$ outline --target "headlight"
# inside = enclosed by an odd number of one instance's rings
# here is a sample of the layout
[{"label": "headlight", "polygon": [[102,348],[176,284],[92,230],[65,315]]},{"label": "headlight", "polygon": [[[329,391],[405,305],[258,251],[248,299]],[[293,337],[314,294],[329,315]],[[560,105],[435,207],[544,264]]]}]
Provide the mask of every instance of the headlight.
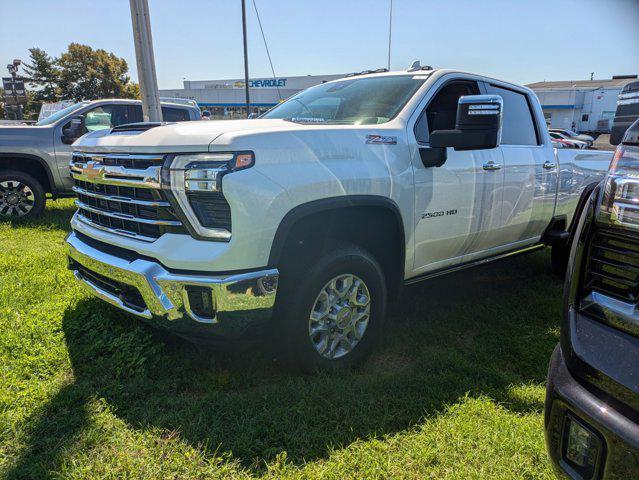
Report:
[{"label": "headlight", "polygon": [[616,150],[604,182],[604,188],[602,201],[599,212],[599,220],[614,225],[639,230],[639,147],[624,145],[620,145]]},{"label": "headlight", "polygon": [[222,179],[227,174],[253,166],[255,161],[253,152],[233,152],[229,153],[203,153],[176,155],[171,159],[169,170],[170,190],[189,223],[197,235],[204,238],[220,240],[229,240],[231,236],[230,213],[230,208],[222,192]]}]

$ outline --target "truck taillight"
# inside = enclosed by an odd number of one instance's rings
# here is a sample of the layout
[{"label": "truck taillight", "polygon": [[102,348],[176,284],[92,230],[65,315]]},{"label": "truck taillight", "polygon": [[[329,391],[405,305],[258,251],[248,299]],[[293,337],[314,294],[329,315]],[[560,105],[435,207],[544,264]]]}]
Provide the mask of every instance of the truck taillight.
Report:
[{"label": "truck taillight", "polygon": [[639,230],[639,147],[626,145],[620,145],[615,152],[605,179],[602,200],[599,211],[599,220],[616,226]]}]

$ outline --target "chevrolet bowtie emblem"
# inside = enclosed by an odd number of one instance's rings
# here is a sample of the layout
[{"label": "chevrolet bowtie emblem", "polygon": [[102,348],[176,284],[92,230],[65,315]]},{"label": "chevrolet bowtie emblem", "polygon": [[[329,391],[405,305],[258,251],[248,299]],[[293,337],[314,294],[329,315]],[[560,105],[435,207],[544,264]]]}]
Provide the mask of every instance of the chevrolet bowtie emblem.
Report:
[{"label": "chevrolet bowtie emblem", "polygon": [[87,162],[83,170],[83,174],[85,175],[87,179],[95,179],[99,178],[103,176],[104,168],[100,165],[95,162],[89,161],[91,162]]}]

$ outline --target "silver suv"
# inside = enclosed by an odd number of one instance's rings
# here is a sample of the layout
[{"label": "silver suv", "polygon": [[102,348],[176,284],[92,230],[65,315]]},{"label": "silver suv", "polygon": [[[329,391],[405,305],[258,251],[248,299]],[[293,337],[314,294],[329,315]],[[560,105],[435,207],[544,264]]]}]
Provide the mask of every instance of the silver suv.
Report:
[{"label": "silver suv", "polygon": [[[109,129],[124,124],[140,122],[143,120],[141,102],[136,100],[116,99],[78,102],[32,125],[0,126],[0,218],[14,218],[39,215],[43,211],[47,193],[53,198],[71,195],[73,183],[68,170],[72,151],[71,144],[85,133],[105,129]],[[195,102],[179,100],[162,101],[163,121],[170,122],[201,120],[200,109]]]}]

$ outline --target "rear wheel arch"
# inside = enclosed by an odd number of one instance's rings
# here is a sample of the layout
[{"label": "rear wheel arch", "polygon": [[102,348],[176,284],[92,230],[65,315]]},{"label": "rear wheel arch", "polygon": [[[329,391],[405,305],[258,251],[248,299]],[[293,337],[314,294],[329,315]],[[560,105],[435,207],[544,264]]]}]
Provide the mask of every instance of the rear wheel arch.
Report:
[{"label": "rear wheel arch", "polygon": [[37,155],[23,154],[0,153],[0,171],[16,171],[25,173],[33,177],[39,182],[46,193],[56,194],[56,187],[53,175],[46,161]]},{"label": "rear wheel arch", "polygon": [[277,229],[269,255],[269,265],[285,268],[294,259],[298,259],[301,264],[309,257],[309,253],[330,249],[333,241],[348,242],[369,251],[377,260],[384,270],[390,296],[397,295],[403,282],[405,259],[405,238],[404,225],[399,208],[394,201],[386,197],[371,195],[348,195],[350,196],[333,197],[312,201],[295,207],[286,214]]}]

